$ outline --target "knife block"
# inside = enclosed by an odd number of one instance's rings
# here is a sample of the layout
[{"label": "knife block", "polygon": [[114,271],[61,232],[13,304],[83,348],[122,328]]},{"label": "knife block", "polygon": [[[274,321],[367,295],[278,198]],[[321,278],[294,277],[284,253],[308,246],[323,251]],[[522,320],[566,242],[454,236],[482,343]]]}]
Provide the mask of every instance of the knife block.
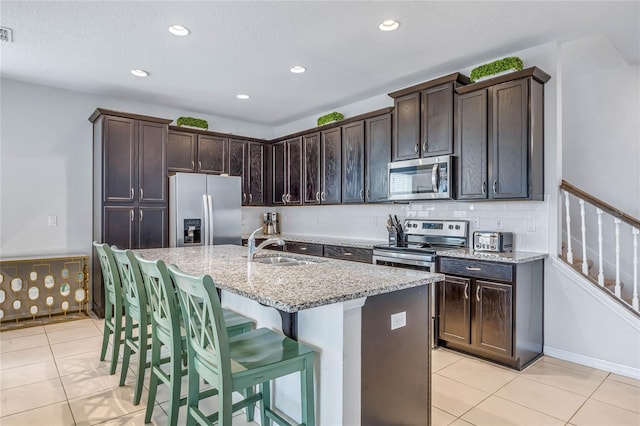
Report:
[{"label": "knife block", "polygon": [[388,233],[388,238],[389,246],[392,247],[403,247],[405,246],[404,233],[402,232],[390,231]]}]

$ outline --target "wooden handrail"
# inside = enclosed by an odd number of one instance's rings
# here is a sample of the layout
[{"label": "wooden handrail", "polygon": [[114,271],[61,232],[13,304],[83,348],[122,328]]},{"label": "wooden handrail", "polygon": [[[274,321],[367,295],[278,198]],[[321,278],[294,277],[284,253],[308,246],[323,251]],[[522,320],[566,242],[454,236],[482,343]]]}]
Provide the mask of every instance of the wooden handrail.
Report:
[{"label": "wooden handrail", "polygon": [[564,180],[563,179],[560,188],[586,201],[607,213],[636,228],[640,229],[640,219],[631,216],[591,195],[585,192]]}]

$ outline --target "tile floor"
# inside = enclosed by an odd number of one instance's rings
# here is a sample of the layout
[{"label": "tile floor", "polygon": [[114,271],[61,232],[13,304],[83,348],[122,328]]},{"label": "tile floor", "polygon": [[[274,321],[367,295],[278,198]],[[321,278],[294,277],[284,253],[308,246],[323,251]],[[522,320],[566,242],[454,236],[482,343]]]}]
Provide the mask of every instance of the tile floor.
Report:
[{"label": "tile floor", "polygon": [[[521,373],[440,348],[433,353],[433,425],[565,425],[640,426],[640,381],[545,356]],[[118,375],[108,375],[109,361],[99,362],[102,322],[96,319],[85,319],[0,333],[0,426],[79,425],[143,425],[145,404],[131,405],[133,376],[129,376],[125,387],[118,387]],[[167,393],[160,387],[157,406],[151,424],[165,425],[167,421]],[[240,412],[234,419],[234,425],[248,425]],[[184,425],[184,409],[181,409],[179,423]]]}]

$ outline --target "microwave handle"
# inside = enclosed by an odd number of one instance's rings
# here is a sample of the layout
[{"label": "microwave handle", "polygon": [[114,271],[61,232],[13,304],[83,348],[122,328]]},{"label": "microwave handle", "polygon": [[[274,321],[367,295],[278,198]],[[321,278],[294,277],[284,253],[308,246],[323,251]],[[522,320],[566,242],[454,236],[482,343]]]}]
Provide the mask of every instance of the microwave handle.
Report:
[{"label": "microwave handle", "polygon": [[438,163],[437,163],[433,165],[432,172],[431,180],[432,184],[433,192],[436,193],[438,192]]}]

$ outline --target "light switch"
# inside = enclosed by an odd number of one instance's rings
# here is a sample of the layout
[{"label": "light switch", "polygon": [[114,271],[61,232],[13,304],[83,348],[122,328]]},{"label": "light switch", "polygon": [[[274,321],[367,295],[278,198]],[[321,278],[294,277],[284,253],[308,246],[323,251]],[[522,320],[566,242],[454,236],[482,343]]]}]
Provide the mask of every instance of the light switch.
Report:
[{"label": "light switch", "polygon": [[397,313],[391,315],[391,330],[393,330],[406,326],[406,311],[405,311]]},{"label": "light switch", "polygon": [[49,216],[48,217],[48,226],[53,227],[53,226],[57,226],[57,216],[53,215]]}]

